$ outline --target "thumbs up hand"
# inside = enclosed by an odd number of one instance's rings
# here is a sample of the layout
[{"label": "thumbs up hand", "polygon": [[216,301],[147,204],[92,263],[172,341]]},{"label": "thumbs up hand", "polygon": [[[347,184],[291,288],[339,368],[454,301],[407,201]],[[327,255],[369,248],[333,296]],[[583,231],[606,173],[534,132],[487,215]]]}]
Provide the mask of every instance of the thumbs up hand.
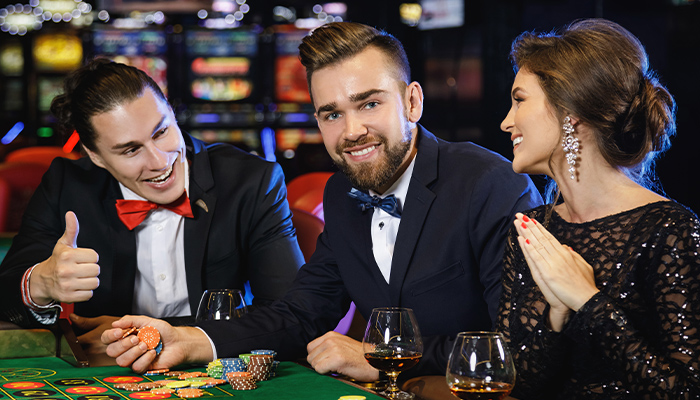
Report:
[{"label": "thumbs up hand", "polygon": [[76,244],[79,231],[78,217],[70,210],[65,216],[66,222],[66,230],[56,243],[51,257],[37,265],[30,277],[30,294],[34,302],[40,305],[45,305],[53,301],[69,303],[87,301],[92,297],[93,292],[99,285],[99,278],[100,268],[98,264],[99,256],[94,250],[85,248],[78,248]]}]

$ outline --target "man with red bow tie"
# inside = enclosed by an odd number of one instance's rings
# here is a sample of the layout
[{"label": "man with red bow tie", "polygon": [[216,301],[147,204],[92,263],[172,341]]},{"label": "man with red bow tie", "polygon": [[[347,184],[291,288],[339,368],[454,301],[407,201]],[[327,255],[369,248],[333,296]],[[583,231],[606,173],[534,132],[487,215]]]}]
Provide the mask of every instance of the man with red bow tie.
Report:
[{"label": "man with red bow tie", "polygon": [[117,317],[134,312],[162,318],[193,316],[205,288],[240,288],[249,280],[257,304],[267,304],[285,294],[303,260],[291,222],[281,167],[228,145],[209,145],[180,132],[173,111],[159,87],[142,70],[97,58],[67,77],[64,93],[55,98],[50,109],[67,129],[77,131],[88,157],[78,160],[56,159],[29,203],[21,229],[0,268],[0,318],[27,327],[55,322],[61,302],[75,304],[72,324],[84,333],[79,339],[91,354],[104,352],[99,336]]}]

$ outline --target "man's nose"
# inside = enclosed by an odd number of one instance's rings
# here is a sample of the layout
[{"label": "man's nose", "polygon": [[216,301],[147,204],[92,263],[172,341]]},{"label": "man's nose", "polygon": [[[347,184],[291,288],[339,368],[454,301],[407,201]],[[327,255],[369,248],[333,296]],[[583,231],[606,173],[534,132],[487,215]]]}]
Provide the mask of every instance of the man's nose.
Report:
[{"label": "man's nose", "polygon": [[360,118],[352,113],[347,113],[345,120],[345,138],[350,141],[355,141],[369,132],[364,121]]},{"label": "man's nose", "polygon": [[169,167],[168,154],[167,152],[163,151],[157,146],[155,144],[146,145],[146,149],[148,156],[148,168],[152,170],[164,170]]}]

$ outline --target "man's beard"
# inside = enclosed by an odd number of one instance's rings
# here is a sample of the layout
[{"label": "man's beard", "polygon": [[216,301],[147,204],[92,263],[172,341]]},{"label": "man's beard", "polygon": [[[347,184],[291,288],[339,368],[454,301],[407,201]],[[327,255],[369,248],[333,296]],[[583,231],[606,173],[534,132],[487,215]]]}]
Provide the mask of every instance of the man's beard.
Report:
[{"label": "man's beard", "polygon": [[[340,156],[339,160],[333,160],[337,167],[348,177],[354,188],[365,191],[370,190],[377,192],[391,180],[401,166],[407,154],[411,148],[411,131],[408,129],[408,137],[393,146],[389,147],[386,137],[382,136],[372,137],[365,136],[359,140],[354,142],[345,142],[337,146],[336,153]],[[385,150],[385,155],[376,161],[378,162],[365,162],[357,164],[353,166],[349,165],[343,156],[345,148],[356,146],[360,146],[367,143],[379,141],[381,145]]]}]

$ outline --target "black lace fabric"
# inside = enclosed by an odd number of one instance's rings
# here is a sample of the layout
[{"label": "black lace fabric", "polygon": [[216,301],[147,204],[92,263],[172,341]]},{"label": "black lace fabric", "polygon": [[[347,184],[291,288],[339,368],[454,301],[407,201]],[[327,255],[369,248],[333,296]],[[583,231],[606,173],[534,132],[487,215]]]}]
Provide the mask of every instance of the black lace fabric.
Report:
[{"label": "black lace fabric", "polygon": [[[553,332],[547,326],[548,304],[533,279],[517,241],[517,233],[512,229],[507,242],[504,259],[503,292],[496,329],[504,333],[513,354],[518,376],[512,396],[522,400],[531,399],[700,399],[700,224],[695,213],[672,201],[661,201],[586,223],[568,223],[553,212],[547,228],[562,244],[569,245],[593,267],[599,293],[592,297],[570,320],[561,332]],[[547,205],[531,210],[527,215],[543,223]]]}]

